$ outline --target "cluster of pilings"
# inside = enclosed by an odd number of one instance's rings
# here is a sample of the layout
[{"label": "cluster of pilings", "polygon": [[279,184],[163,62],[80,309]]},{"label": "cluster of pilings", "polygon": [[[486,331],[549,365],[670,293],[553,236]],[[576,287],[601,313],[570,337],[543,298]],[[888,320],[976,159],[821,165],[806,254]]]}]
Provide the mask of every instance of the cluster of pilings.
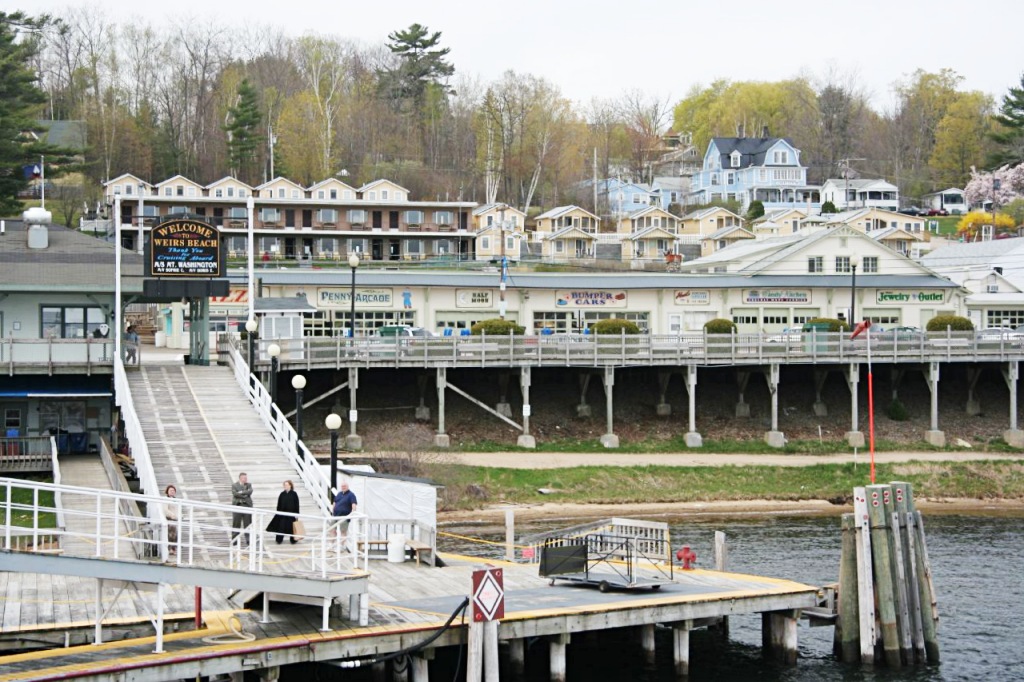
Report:
[{"label": "cluster of pilings", "polygon": [[910,484],[902,482],[854,488],[854,513],[842,515],[842,547],[840,569],[838,617],[835,635],[835,653],[844,662],[883,663],[893,668],[924,663],[939,664],[939,651],[936,633],[938,614],[922,516],[915,508]]}]

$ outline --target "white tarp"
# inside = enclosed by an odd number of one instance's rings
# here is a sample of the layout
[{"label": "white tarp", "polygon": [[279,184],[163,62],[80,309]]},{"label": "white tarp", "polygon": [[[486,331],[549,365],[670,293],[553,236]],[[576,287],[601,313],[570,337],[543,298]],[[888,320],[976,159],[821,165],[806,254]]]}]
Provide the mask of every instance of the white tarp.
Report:
[{"label": "white tarp", "polygon": [[[358,511],[367,515],[370,520],[401,520],[412,519],[432,529],[436,528],[437,488],[432,484],[373,475],[361,476],[356,470],[372,473],[372,468],[367,466],[353,466],[345,465],[346,470],[354,472],[350,474],[338,471],[338,482],[347,481],[351,490],[357,497]],[[330,475],[330,465],[321,465],[326,478]]]}]

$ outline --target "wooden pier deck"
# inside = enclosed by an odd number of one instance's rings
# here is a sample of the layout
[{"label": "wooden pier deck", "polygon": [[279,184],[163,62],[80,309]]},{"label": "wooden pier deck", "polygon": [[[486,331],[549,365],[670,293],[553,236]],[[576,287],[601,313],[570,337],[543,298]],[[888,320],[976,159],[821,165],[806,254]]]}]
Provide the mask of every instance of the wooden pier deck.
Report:
[{"label": "wooden pier deck", "polygon": [[[485,561],[445,554],[448,566],[441,568],[375,561],[370,564],[370,625],[361,627],[333,612],[329,631],[320,631],[320,610],[314,607],[271,608],[269,623],[262,623],[259,610],[237,612],[245,632],[255,635],[255,641],[212,644],[202,638],[227,631],[225,612],[235,608],[221,596],[208,595],[204,600],[208,630],[168,634],[164,653],[153,653],[153,637],[131,639],[99,646],[82,646],[0,656],[0,680],[86,679],[91,680],[121,679],[129,671],[132,680],[182,679],[303,663],[345,660],[377,656],[407,648],[434,634],[470,591],[472,571]],[[705,570],[677,571],[674,581],[658,591],[610,592],[559,583],[552,586],[537,574],[537,566],[487,562],[505,567],[506,613],[499,630],[499,639],[512,641],[530,637],[569,637],[572,633],[628,626],[652,626],[659,623],[700,627],[720,617],[744,613],[771,612],[795,619],[800,609],[815,606],[817,588],[786,580]],[[36,631],[60,629],[67,623],[89,621],[94,587],[86,581],[72,586],[59,577],[0,574],[4,597],[3,638],[20,637],[31,639]],[[458,621],[430,645],[434,647],[466,644],[466,628]],[[168,611],[190,611],[191,600],[179,590],[169,590]],[[130,618],[131,608],[126,605],[118,615]],[[52,595],[53,609],[42,605]]]}]

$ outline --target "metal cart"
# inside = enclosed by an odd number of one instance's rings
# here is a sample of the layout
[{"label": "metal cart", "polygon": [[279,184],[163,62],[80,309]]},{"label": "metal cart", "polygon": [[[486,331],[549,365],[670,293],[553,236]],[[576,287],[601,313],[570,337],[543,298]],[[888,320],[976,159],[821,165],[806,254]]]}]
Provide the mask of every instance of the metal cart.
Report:
[{"label": "metal cart", "polygon": [[663,584],[673,583],[673,564],[671,560],[669,543],[665,540],[604,534],[591,534],[581,537],[550,538],[541,546],[539,575],[549,579],[551,586],[558,580],[596,586],[602,593],[612,589],[659,589]]}]

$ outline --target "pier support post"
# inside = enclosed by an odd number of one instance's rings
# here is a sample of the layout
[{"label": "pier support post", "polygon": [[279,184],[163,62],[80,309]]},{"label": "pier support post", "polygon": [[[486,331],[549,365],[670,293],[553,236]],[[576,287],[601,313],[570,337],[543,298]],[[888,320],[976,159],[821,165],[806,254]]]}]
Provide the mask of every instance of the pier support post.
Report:
[{"label": "pier support post", "polygon": [[778,392],[780,369],[779,363],[771,363],[768,369],[765,373],[765,377],[768,384],[771,400],[771,428],[769,432],[765,433],[764,440],[770,447],[779,448],[784,448],[786,440],[784,434],[778,430]]},{"label": "pier support post", "polygon": [[[721,531],[715,531],[714,536],[714,549],[715,571],[727,572],[728,554],[727,541],[726,534]],[[718,624],[714,627],[723,638],[728,639],[729,633],[729,616],[722,616]]]},{"label": "pier support post", "polygon": [[822,417],[828,416],[828,411],[826,403],[822,399],[822,390],[828,378],[828,370],[814,370],[815,400],[813,406],[813,411],[815,416]]},{"label": "pier support post", "polygon": [[484,654],[483,658],[484,666],[484,682],[499,682],[499,641],[498,636],[499,622],[495,620],[484,622],[483,626],[484,630]]},{"label": "pier support post", "polygon": [[273,666],[267,668],[261,669],[258,674],[259,678],[261,682],[277,682],[280,677],[280,666]]},{"label": "pier support post", "polygon": [[349,412],[350,432],[345,439],[345,448],[351,451],[362,450],[362,439],[357,433],[358,412],[357,409],[357,395],[358,387],[359,369],[353,367],[348,370],[349,377],[348,381],[350,396],[350,407]]},{"label": "pier support post", "polygon": [[484,641],[483,622],[478,622],[474,620],[468,624],[467,666],[466,671],[466,682],[482,682],[483,676]]},{"label": "pier support post", "polygon": [[655,624],[645,624],[640,626],[640,631],[641,647],[644,655],[645,663],[650,666],[654,665],[656,657],[655,628]]},{"label": "pier support post", "polygon": [[570,636],[568,633],[552,636],[549,641],[550,671],[550,678],[552,682],[565,682],[566,678],[566,650],[570,640]]},{"label": "pier support post", "polygon": [[797,662],[797,624],[799,616],[799,611],[778,611],[762,613],[762,643],[764,651],[780,663],[791,665]]},{"label": "pier support post", "polygon": [[928,368],[926,378],[930,392],[930,423],[931,427],[925,434],[925,441],[936,447],[944,447],[946,443],[944,432],[938,429],[938,396],[940,372],[940,363],[936,362],[930,362]]},{"label": "pier support post", "polygon": [[415,419],[418,421],[430,421],[430,407],[426,405],[426,393],[429,380],[429,376],[425,372],[417,376],[417,383],[419,391],[419,404],[415,410]]},{"label": "pier support post", "polygon": [[891,369],[892,400],[894,401],[898,400],[898,390],[906,371],[905,369],[894,364]]},{"label": "pier support post", "polygon": [[445,430],[445,395],[447,386],[446,373],[446,368],[442,367],[436,369],[436,380],[438,407],[438,424],[437,433],[434,439],[434,446],[442,448],[446,448],[450,446],[450,439]]},{"label": "pier support post", "polygon": [[694,364],[686,367],[685,382],[688,398],[688,431],[685,436],[685,443],[687,447],[695,448],[702,447],[702,437],[696,428],[696,400],[697,368]]},{"label": "pier support post", "polygon": [[692,628],[692,621],[685,621],[673,624],[673,656],[676,676],[680,679],[688,678],[689,674],[690,642],[690,631]]},{"label": "pier support post", "polygon": [[374,682],[386,682],[387,672],[387,663],[373,663],[371,667],[371,671]]},{"label": "pier support post", "polygon": [[576,408],[577,416],[581,418],[588,418],[592,416],[591,407],[587,402],[587,393],[590,385],[591,375],[589,371],[584,371],[578,378],[580,390],[580,401]]},{"label": "pier support post", "polygon": [[979,379],[984,369],[980,366],[975,368],[967,367],[967,380],[968,386],[966,408],[966,413],[970,416],[977,416],[981,414],[982,410],[980,400],[975,391]]},{"label": "pier support post", "polygon": [[656,416],[671,416],[671,406],[667,401],[667,393],[668,387],[671,377],[671,372],[667,371],[658,371],[659,400],[656,406]]},{"label": "pier support post", "polygon": [[841,521],[842,534],[839,579],[839,591],[838,614],[834,635],[834,652],[842,662],[850,663],[857,662],[860,656],[860,631],[858,607],[857,565],[856,544],[856,530],[854,514],[842,514]]},{"label": "pier support post", "polygon": [[851,447],[864,447],[865,443],[864,433],[859,430],[859,389],[860,367],[858,363],[851,363],[848,367],[845,377],[851,396],[851,429],[846,435],[848,443]]},{"label": "pier support post", "polygon": [[524,676],[525,670],[525,640],[521,638],[508,640],[509,663],[510,673],[513,679],[518,679]]},{"label": "pier support post", "polygon": [[530,432],[530,428],[531,406],[530,402],[531,368],[527,366],[520,369],[520,382],[523,404],[522,410],[523,426],[523,432],[517,438],[517,446],[519,447],[532,449],[536,448],[536,443],[535,438]]},{"label": "pier support post", "polygon": [[412,682],[429,682],[429,659],[426,654],[433,651],[429,649],[410,657],[411,664]]},{"label": "pier support post", "polygon": [[735,416],[738,418],[745,418],[750,417],[750,405],[745,402],[744,395],[748,385],[751,372],[740,370],[737,373],[738,401],[735,408]]},{"label": "pier support post", "polygon": [[619,448],[619,442],[618,436],[614,434],[613,415],[613,405],[614,379],[615,371],[614,367],[607,367],[604,369],[603,382],[603,386],[605,394],[606,410],[606,433],[600,437],[600,444],[606,448]]},{"label": "pier support post", "polygon": [[1019,362],[1013,361],[1007,363],[1006,367],[1001,371],[1009,391],[1009,429],[1003,433],[1004,441],[1013,448],[1024,449],[1024,432],[1018,428],[1018,415],[1017,386],[1019,378]]},{"label": "pier support post", "polygon": [[512,410],[507,398],[509,379],[509,373],[504,371],[499,373],[498,381],[499,385],[499,400],[495,408],[498,414],[507,417],[512,417]]}]

